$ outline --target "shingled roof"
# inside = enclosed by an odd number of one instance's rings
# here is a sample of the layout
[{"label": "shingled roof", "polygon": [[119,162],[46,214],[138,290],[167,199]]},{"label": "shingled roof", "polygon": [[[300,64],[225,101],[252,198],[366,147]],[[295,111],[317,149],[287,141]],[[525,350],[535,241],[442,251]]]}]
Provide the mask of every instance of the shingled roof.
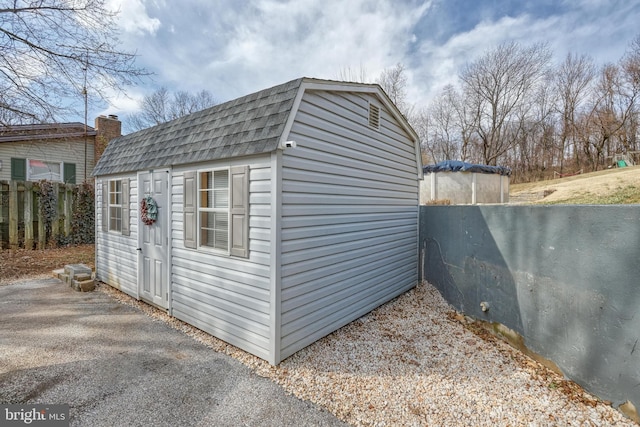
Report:
[{"label": "shingled roof", "polygon": [[83,123],[76,122],[70,123],[60,123],[38,124],[3,126],[0,127],[0,143],[7,142],[38,140],[68,139],[73,138],[80,138],[86,135],[92,137],[97,136],[94,127],[86,126],[86,131]]},{"label": "shingled roof", "polygon": [[230,101],[159,125],[117,138],[110,142],[93,171],[94,176],[136,171],[176,165],[193,163],[270,152],[276,150],[301,84],[305,79],[301,78]]}]

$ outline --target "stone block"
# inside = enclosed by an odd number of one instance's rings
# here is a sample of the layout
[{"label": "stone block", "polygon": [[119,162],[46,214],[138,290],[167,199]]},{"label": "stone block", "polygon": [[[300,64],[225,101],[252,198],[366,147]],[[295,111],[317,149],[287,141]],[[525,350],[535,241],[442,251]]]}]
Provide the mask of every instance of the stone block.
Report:
[{"label": "stone block", "polygon": [[92,279],[92,275],[90,274],[80,273],[82,274],[76,274],[74,277],[74,279],[81,282],[82,281],[86,281]]},{"label": "stone block", "polygon": [[86,280],[82,281],[76,280],[73,281],[73,287],[76,291],[89,292],[94,290],[95,288],[95,281],[91,279],[90,280]]},{"label": "stone block", "polygon": [[87,266],[83,264],[67,264],[69,265],[65,265],[64,269],[65,273],[71,275],[69,276],[74,277],[79,274],[86,274],[91,275],[92,273],[92,269]]}]

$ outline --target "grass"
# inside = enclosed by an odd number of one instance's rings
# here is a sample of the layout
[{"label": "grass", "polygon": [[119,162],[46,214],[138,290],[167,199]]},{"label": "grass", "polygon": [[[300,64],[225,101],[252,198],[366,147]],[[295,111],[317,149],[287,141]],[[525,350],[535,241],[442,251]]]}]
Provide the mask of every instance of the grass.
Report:
[{"label": "grass", "polygon": [[535,204],[602,204],[606,205],[617,204],[640,204],[640,165],[622,168],[615,168],[551,180],[546,180],[528,183],[514,184],[510,186],[510,194],[516,201],[519,197]]},{"label": "grass", "polygon": [[525,183],[511,184],[510,190],[515,192],[536,190],[541,186],[551,183],[557,184],[577,181],[588,180],[590,179],[608,175],[613,175],[627,171],[629,168],[616,168],[614,169],[609,169],[598,171],[585,173],[557,179],[537,181]]},{"label": "grass", "polygon": [[620,187],[608,194],[604,195],[596,195],[588,192],[582,192],[572,197],[564,199],[548,202],[542,201],[543,204],[601,204],[605,205],[618,204],[640,204],[640,188],[632,185],[629,185],[624,188]]}]

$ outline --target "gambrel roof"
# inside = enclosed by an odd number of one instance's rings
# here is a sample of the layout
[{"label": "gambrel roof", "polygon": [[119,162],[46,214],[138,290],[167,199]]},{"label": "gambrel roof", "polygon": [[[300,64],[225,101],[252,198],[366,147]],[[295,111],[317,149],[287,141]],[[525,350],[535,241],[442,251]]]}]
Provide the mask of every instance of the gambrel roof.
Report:
[{"label": "gambrel roof", "polygon": [[305,87],[334,89],[339,86],[341,90],[364,91],[378,94],[381,100],[404,125],[410,135],[418,141],[416,134],[379,86],[375,84],[350,83],[306,78],[301,78],[199,111],[165,123],[114,139],[109,144],[94,169],[93,175],[98,176],[186,164],[271,152],[276,150],[291,123],[296,108]]}]

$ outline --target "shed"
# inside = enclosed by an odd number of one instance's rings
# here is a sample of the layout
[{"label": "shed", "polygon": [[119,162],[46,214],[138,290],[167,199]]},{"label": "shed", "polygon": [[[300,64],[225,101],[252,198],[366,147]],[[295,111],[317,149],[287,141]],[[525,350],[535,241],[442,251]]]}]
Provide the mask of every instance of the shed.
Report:
[{"label": "shed", "polygon": [[[132,296],[166,310],[169,314],[274,364],[415,286],[418,280],[418,224],[419,180],[422,174],[418,137],[379,85],[302,78],[264,90],[111,141],[94,170],[96,185],[96,278]],[[140,201],[151,196],[158,207],[158,219],[149,226],[141,220]]]},{"label": "shed", "polygon": [[426,204],[446,200],[452,204],[493,204],[509,202],[509,177],[512,171],[508,167],[477,164],[453,160],[446,160],[439,163],[423,166],[424,178],[420,185],[420,204]]}]

